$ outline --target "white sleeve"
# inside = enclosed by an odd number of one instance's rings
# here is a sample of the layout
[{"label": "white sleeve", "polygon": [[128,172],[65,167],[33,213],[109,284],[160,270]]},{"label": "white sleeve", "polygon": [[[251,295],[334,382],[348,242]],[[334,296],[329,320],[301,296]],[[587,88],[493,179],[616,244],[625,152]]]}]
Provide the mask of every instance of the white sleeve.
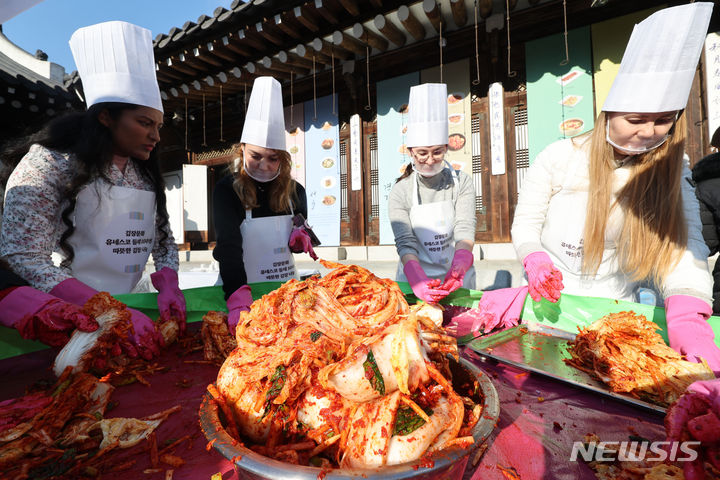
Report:
[{"label": "white sleeve", "polygon": [[712,305],[712,289],[713,281],[709,271],[707,259],[709,252],[702,235],[702,225],[699,212],[699,205],[694,192],[694,188],[688,180],[692,176],[686,165],[683,170],[683,177],[681,181],[682,196],[685,219],[688,226],[688,240],[687,247],[675,269],[667,276],[663,288],[663,294],[665,298],[674,295],[690,295],[703,300]]},{"label": "white sleeve", "polygon": [[530,253],[544,250],[541,241],[541,234],[552,195],[558,191],[560,187],[555,163],[563,150],[561,142],[553,143],[544,149],[537,157],[526,173],[523,186],[520,192],[511,229],[512,241],[518,257],[521,261]]}]

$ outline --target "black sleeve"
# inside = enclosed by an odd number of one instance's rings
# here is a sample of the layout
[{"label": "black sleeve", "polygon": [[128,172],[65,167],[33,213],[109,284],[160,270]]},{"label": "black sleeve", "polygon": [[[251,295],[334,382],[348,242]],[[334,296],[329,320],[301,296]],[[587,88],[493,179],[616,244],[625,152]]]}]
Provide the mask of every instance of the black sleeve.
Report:
[{"label": "black sleeve", "polygon": [[702,233],[706,244],[710,251],[710,255],[715,254],[720,246],[720,220],[717,205],[713,204],[718,201],[714,196],[713,187],[716,182],[714,180],[698,181],[695,191],[698,201],[700,209],[700,216],[702,224]]},{"label": "black sleeve", "polygon": [[306,192],[303,186],[297,182],[295,182],[295,188],[298,204],[295,208],[295,213],[301,213],[307,220],[308,216],[307,200]]},{"label": "black sleeve", "polygon": [[223,287],[226,299],[240,287],[247,284],[247,277],[243,261],[242,238],[240,226],[245,217],[245,211],[239,199],[232,186],[232,177],[228,176],[218,182],[213,194],[213,212],[216,237],[216,245],[213,251],[213,257],[219,262],[220,274],[223,281]]}]

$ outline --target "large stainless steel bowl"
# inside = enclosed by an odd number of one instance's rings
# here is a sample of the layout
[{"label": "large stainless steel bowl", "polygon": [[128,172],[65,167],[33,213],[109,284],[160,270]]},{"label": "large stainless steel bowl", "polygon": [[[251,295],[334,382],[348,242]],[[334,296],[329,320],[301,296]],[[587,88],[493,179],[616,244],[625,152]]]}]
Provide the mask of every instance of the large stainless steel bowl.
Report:
[{"label": "large stainless steel bowl", "polygon": [[462,357],[459,364],[451,360],[454,388],[464,395],[463,386],[471,385],[472,378],[479,383],[484,399],[483,414],[471,433],[476,443],[464,449],[454,448],[437,452],[429,459],[423,458],[413,462],[367,470],[335,469],[331,470],[295,465],[268,458],[238,444],[223,428],[223,421],[218,414],[218,410],[210,405],[210,394],[206,393],[199,410],[200,424],[205,435],[215,449],[233,463],[240,478],[277,480],[282,479],[315,480],[320,478],[331,479],[428,479],[458,479],[462,477],[471,454],[484,443],[495,427],[499,414],[499,398],[491,381],[483,371]]}]

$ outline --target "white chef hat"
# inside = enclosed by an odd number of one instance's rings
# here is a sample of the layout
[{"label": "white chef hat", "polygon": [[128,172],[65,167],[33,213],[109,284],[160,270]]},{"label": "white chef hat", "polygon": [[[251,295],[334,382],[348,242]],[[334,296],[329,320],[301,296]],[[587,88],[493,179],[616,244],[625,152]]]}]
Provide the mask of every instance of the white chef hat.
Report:
[{"label": "white chef hat", "polygon": [[406,141],[406,147],[414,147],[440,145],[448,144],[448,118],[447,85],[442,83],[428,83],[411,87],[408,105],[408,117]]},{"label": "white chef hat", "polygon": [[82,82],[87,107],[103,102],[117,102],[134,104],[149,107],[163,112],[162,102],[157,82],[151,34],[149,30],[126,22],[112,21],[81,28],[74,32],[69,42]]},{"label": "white chef hat", "polygon": [[685,108],[707,31],[713,7],[712,2],[699,2],[660,10],[635,26],[623,56],[620,68],[602,108],[603,111],[629,112],[642,112],[646,113],[679,110]]},{"label": "white chef hat", "polygon": [[271,76],[263,76],[255,79],[251,93],[241,137],[241,142],[268,148],[280,150],[286,150],[285,126],[281,84]]}]

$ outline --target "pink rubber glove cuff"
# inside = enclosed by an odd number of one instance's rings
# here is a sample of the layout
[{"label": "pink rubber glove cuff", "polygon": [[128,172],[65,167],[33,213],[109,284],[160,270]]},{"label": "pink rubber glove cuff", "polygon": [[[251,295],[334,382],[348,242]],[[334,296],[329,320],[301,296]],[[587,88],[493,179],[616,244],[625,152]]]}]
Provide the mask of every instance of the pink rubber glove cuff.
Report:
[{"label": "pink rubber glove cuff", "polygon": [[424,301],[430,303],[436,303],[449,294],[450,292],[439,287],[441,282],[437,279],[429,279],[417,260],[410,260],[404,266],[403,270],[415,296]]},{"label": "pink rubber glove cuff", "polygon": [[456,249],[450,268],[444,279],[443,284],[441,288],[450,292],[457,290],[458,288],[462,287],[464,278],[467,272],[472,266],[474,261],[474,257],[471,251],[463,249]]},{"label": "pink rubber glove cuff", "polygon": [[250,307],[253,302],[250,286],[244,285],[236,290],[227,300],[228,316],[228,326],[231,333],[234,337],[237,323],[238,323],[240,314],[243,311],[249,311]]},{"label": "pink rubber glove cuff", "polygon": [[554,265],[547,253],[539,251],[531,253],[524,258],[523,263],[528,279],[529,294],[534,301],[540,301],[542,297],[552,302],[557,302],[560,296],[560,292],[565,287],[562,283],[562,274]]},{"label": "pink rubber glove cuff", "polygon": [[695,297],[684,295],[672,295],[665,300],[666,318],[670,346],[680,354],[684,354],[689,361],[698,362],[700,357],[704,358],[710,367],[716,374],[720,373],[720,350],[714,342],[714,333],[707,320],[713,312],[710,305],[704,301]]},{"label": "pink rubber glove cuff", "polygon": [[163,267],[162,269],[150,275],[151,281],[153,285],[158,291],[158,307],[162,320],[168,320],[172,317],[177,320],[180,330],[180,335],[184,335],[186,327],[186,304],[184,296],[182,292],[179,288],[179,282],[177,272],[169,267]]},{"label": "pink rubber glove cuff", "polygon": [[57,297],[74,304],[82,306],[93,296],[99,292],[75,278],[71,277],[57,284],[49,293]]}]

